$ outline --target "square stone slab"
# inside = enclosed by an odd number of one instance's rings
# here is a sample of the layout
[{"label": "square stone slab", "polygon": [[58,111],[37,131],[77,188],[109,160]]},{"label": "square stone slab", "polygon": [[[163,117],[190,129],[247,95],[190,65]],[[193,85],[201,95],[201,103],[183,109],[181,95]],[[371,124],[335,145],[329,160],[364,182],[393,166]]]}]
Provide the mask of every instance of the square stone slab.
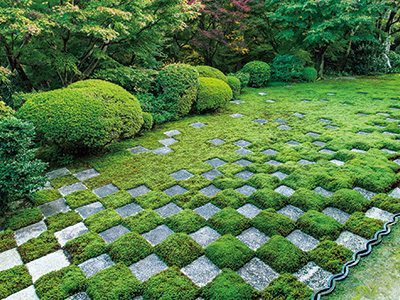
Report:
[{"label": "square stone slab", "polygon": [[237,209],[237,211],[246,217],[251,219],[255,217],[258,213],[263,211],[254,205],[248,203],[243,206]]},{"label": "square stone slab", "polygon": [[110,267],[114,265],[114,263],[111,259],[107,254],[103,254],[97,257],[93,258],[92,258],[78,265],[79,267],[83,272],[86,276],[88,278],[92,277],[93,276],[97,273]]},{"label": "square stone slab", "polygon": [[69,194],[80,190],[84,190],[88,188],[81,182],[78,182],[71,185],[65,186],[58,189],[62,196],[65,196]]},{"label": "square stone slab", "polygon": [[76,211],[80,214],[83,219],[85,219],[90,216],[99,212],[105,209],[101,202],[97,202],[84,206],[80,207],[74,210]]},{"label": "square stone slab", "polygon": [[336,130],[340,128],[337,126],[329,125],[325,125],[327,126],[323,126],[328,129],[332,129]]},{"label": "square stone slab", "polygon": [[234,164],[241,166],[246,166],[251,165],[254,163],[250,161],[245,159],[241,159],[239,160],[234,162]]},{"label": "square stone slab", "polygon": [[171,138],[161,139],[163,140],[158,140],[158,142],[159,142],[165,146],[169,146],[177,142],[179,142],[179,141],[175,139],[170,137]]},{"label": "square stone slab", "polygon": [[133,154],[140,154],[145,153],[150,151],[150,150],[142,146],[137,146],[135,147],[127,149]]},{"label": "square stone slab", "polygon": [[243,232],[239,235],[236,237],[245,244],[251,249],[255,251],[260,247],[266,242],[269,240],[269,237],[255,228],[251,227]]},{"label": "square stone slab", "polygon": [[291,115],[301,118],[305,116],[305,114],[299,113],[295,113]]},{"label": "square stone slab", "polygon": [[151,191],[152,190],[148,188],[144,185],[142,185],[135,188],[126,191],[133,197],[137,197],[145,194]]},{"label": "square stone slab", "polygon": [[193,210],[193,211],[201,216],[207,220],[208,219],[212,217],[213,215],[219,211],[221,209],[211,203],[208,203],[204,205]]},{"label": "square stone slab", "polygon": [[271,174],[271,175],[276,177],[280,179],[281,180],[282,180],[288,176],[288,175],[282,172],[278,171]]},{"label": "square stone slab", "polygon": [[318,146],[324,147],[327,143],[320,141],[315,141],[311,143]]},{"label": "square stone slab", "polygon": [[168,267],[164,262],[160,260],[156,254],[152,254],[136,263],[132,264],[129,268],[132,272],[135,277],[140,281],[143,282],[150,278],[152,276],[158,273],[167,269]]},{"label": "square stone slab", "polygon": [[321,212],[328,216],[333,218],[340,223],[343,224],[349,219],[351,215],[336,208],[331,207],[327,207]]},{"label": "square stone slab", "polygon": [[369,191],[359,187],[355,187],[353,190],[358,192],[364,197],[369,200],[370,200],[377,195],[376,193]]},{"label": "square stone slab", "polygon": [[251,195],[252,194],[258,190],[256,189],[255,188],[248,185],[245,185],[239,188],[236,188],[235,191],[247,197]]},{"label": "square stone slab", "polygon": [[61,246],[62,247],[69,241],[81,235],[89,232],[89,231],[82,221],[72,226],[70,226],[62,230],[57,232],[54,234]]},{"label": "square stone slab", "polygon": [[278,166],[283,164],[284,163],[274,160],[270,160],[265,163],[271,165],[275,166]]},{"label": "square stone slab", "polygon": [[178,130],[172,130],[162,133],[166,135],[169,137],[171,137],[177,135],[182,134],[182,132]]},{"label": "square stone slab", "polygon": [[173,152],[173,150],[167,147],[160,147],[162,148],[158,148],[150,151],[153,153],[159,155],[163,155],[168,153]]},{"label": "square stone slab", "polygon": [[[392,221],[394,214],[388,212],[376,207],[374,207],[370,209],[365,213],[366,218],[367,217],[369,217],[375,219],[381,220],[385,222],[387,222]],[[0,260],[1,262],[1,258]]]},{"label": "square stone slab", "polygon": [[328,124],[332,122],[331,120],[322,118],[317,121],[323,122]]},{"label": "square stone slab", "polygon": [[35,289],[33,285],[31,285],[31,286],[11,295],[4,299],[5,300],[39,300],[39,298],[36,293]]},{"label": "square stone slab", "polygon": [[231,117],[236,118],[240,118],[244,116],[244,115],[240,113],[237,113],[230,115]]},{"label": "square stone slab", "polygon": [[279,153],[280,152],[272,149],[267,149],[261,152],[266,155],[275,155]]},{"label": "square stone slab", "polygon": [[225,141],[221,139],[217,138],[214,138],[214,139],[207,141],[217,146],[225,143]]},{"label": "square stone slab", "polygon": [[379,150],[386,152],[390,154],[394,154],[398,152],[396,151],[391,150],[389,149],[383,148]]},{"label": "square stone slab", "polygon": [[244,140],[239,140],[234,142],[233,143],[233,144],[239,147],[245,147],[251,144],[252,143]]},{"label": "square stone slab", "polygon": [[366,153],[366,151],[364,150],[354,148],[350,150],[351,152],[362,153]]},{"label": "square stone slab", "polygon": [[333,159],[329,161],[339,166],[341,166],[345,164],[345,162],[335,159]]},{"label": "square stone slab", "polygon": [[291,140],[287,142],[284,144],[292,145],[296,145],[294,146],[298,145],[301,145],[301,143],[293,140]]},{"label": "square stone slab", "polygon": [[295,190],[287,186],[283,185],[280,186],[274,190],[274,191],[283,195],[287,197],[290,197],[295,191]]},{"label": "square stone slab", "polygon": [[294,245],[307,252],[313,250],[319,243],[319,241],[311,236],[306,234],[303,232],[299,230],[295,230],[289,234],[286,238],[288,240],[294,244]]},{"label": "square stone slab", "polygon": [[279,125],[281,126],[277,126],[277,128],[285,130],[289,130],[293,127],[286,125]]},{"label": "square stone slab", "polygon": [[267,120],[261,119],[256,119],[251,122],[254,122],[262,125],[268,122]]},{"label": "square stone slab", "polygon": [[364,117],[369,115],[367,114],[361,113],[357,113],[357,115],[361,116],[365,116]]},{"label": "square stone slab", "polygon": [[257,94],[263,96],[268,95],[268,93],[262,92],[261,92]]},{"label": "square stone slab", "polygon": [[225,164],[226,164],[226,162],[218,158],[212,158],[214,159],[210,159],[206,161],[205,162],[205,163],[210,164],[212,167],[217,168]]},{"label": "square stone slab", "polygon": [[305,213],[303,210],[292,205],[287,205],[287,206],[277,211],[278,213],[286,216],[290,218],[295,221]]},{"label": "square stone slab", "polygon": [[392,132],[384,131],[383,134],[387,135],[391,135],[396,136],[399,134]]},{"label": "square stone slab", "polygon": [[382,128],[382,129],[386,127],[386,126],[377,125],[373,125],[378,128]]},{"label": "square stone slab", "polygon": [[370,135],[370,133],[362,131],[358,131],[360,132],[357,132],[357,134],[362,135]]},{"label": "square stone slab", "polygon": [[29,272],[32,277],[32,281],[35,282],[39,278],[44,275],[50,272],[59,270],[70,265],[70,264],[67,258],[64,254],[62,250],[57,251],[49,254],[45,256],[30,262],[26,264]]},{"label": "square stone slab", "polygon": [[211,228],[207,226],[206,226],[204,227],[203,227],[197,231],[189,235],[192,238],[205,249],[207,247],[216,240],[222,236],[218,232]]},{"label": "square stone slab", "polygon": [[40,222],[36,223],[22,228],[15,231],[14,234],[15,239],[18,246],[28,241],[29,239],[38,237],[40,234],[47,230],[47,227],[43,221]]},{"label": "square stone slab", "polygon": [[300,102],[304,102],[307,103],[312,102],[310,100],[304,99]]},{"label": "square stone slab", "polygon": [[157,213],[163,218],[167,218],[168,217],[176,214],[183,210],[182,209],[174,203],[170,203],[153,211],[155,211]]},{"label": "square stone slab", "polygon": [[178,185],[176,185],[172,187],[163,191],[166,194],[171,197],[175,196],[188,192],[188,190]]},{"label": "square stone slab", "polygon": [[316,162],[309,161],[305,159],[300,159],[298,162],[299,164],[304,165],[310,165],[315,163]]},{"label": "square stone slab", "polygon": [[92,169],[84,170],[86,171],[79,172],[73,175],[76,177],[80,180],[83,181],[99,175],[101,174],[93,168]]},{"label": "square stone slab", "polygon": [[143,234],[142,236],[153,246],[157,245],[158,244],[165,240],[168,236],[174,233],[172,230],[165,225],[161,225],[156,228],[155,229]]},{"label": "square stone slab", "polygon": [[104,231],[100,233],[99,234],[107,244],[109,244],[116,240],[120,237],[130,232],[129,229],[128,229],[122,225],[118,225],[116,226],[111,228]]},{"label": "square stone slab", "polygon": [[320,99],[318,101],[323,102],[327,102],[329,101],[324,99]]},{"label": "square stone slab", "polygon": [[78,293],[65,299],[66,300],[90,300],[90,299],[86,293],[84,292],[80,292],[82,293]]},{"label": "square stone slab", "polygon": [[197,286],[202,287],[213,280],[221,271],[218,267],[213,264],[206,256],[202,256],[191,263],[180,270],[193,281]]},{"label": "square stone slab", "polygon": [[399,119],[390,118],[386,118],[385,121],[389,121],[398,122],[400,121]]},{"label": "square stone slab", "polygon": [[16,247],[12,249],[8,250],[0,253],[0,272],[14,267],[19,265],[23,265],[20,255]]},{"label": "square stone slab", "polygon": [[46,173],[46,175],[48,178],[48,180],[51,180],[62,176],[71,174],[71,172],[66,168],[62,168],[60,169],[59,169]]},{"label": "square stone slab", "polygon": [[134,203],[130,203],[121,207],[115,209],[115,210],[122,218],[126,218],[130,216],[134,216],[135,215],[143,210],[138,204]]},{"label": "square stone slab", "polygon": [[316,187],[313,191],[323,196],[327,197],[331,197],[334,193],[325,189],[324,189],[321,187]]},{"label": "square stone slab", "polygon": [[276,123],[283,124],[287,122],[288,122],[288,121],[284,119],[279,118],[273,121]]},{"label": "square stone slab", "polygon": [[263,262],[258,258],[253,258],[252,260],[237,271],[237,272],[245,281],[251,285],[256,289],[260,291],[264,290],[268,286],[271,281],[279,276],[275,271]]},{"label": "square stone slab", "polygon": [[246,181],[251,177],[255,174],[254,173],[246,170],[235,174],[235,176]]},{"label": "square stone slab", "polygon": [[196,129],[199,129],[208,125],[205,124],[200,122],[198,122],[194,123],[188,125]]},{"label": "square stone slab", "polygon": [[275,101],[276,100],[269,99],[264,102],[270,103],[274,103]]},{"label": "square stone slab", "polygon": [[308,132],[307,134],[306,132],[306,135],[317,138],[318,136],[319,138],[320,134],[312,132]]},{"label": "square stone slab", "polygon": [[333,96],[337,94],[334,93],[326,93],[326,95]]},{"label": "square stone slab", "polygon": [[175,179],[180,181],[189,179],[190,178],[194,176],[194,175],[187,171],[188,170],[183,169],[178,171],[177,171],[169,175]]},{"label": "square stone slab", "polygon": [[214,196],[221,191],[221,190],[214,186],[214,185],[210,185],[200,190],[199,191],[199,192],[208,197],[212,197]]},{"label": "square stone slab", "polygon": [[247,155],[251,153],[253,153],[253,152],[247,149],[242,148],[233,152],[235,152],[235,153],[243,156]]},{"label": "square stone slab", "polygon": [[208,180],[212,181],[212,180],[218,176],[224,175],[223,174],[223,173],[215,169],[213,169],[211,170],[206,172],[200,175],[202,176]]},{"label": "square stone slab", "polygon": [[245,103],[245,101],[237,100],[231,100],[230,103],[236,104],[240,104]]},{"label": "square stone slab", "polygon": [[69,206],[66,203],[65,199],[63,198],[57,200],[38,206],[38,207],[44,216],[47,217],[57,213],[64,212],[66,212],[70,210]]},{"label": "square stone slab", "polygon": [[352,233],[348,231],[343,231],[340,235],[336,241],[336,243],[342,245],[347,248],[354,252],[358,251],[365,248],[365,245],[367,241],[366,239],[362,237]]},{"label": "square stone slab", "polygon": [[396,159],[394,160],[393,161],[393,162],[400,166],[400,159]]},{"label": "square stone slab", "polygon": [[337,152],[332,150],[326,149],[322,149],[318,151],[319,153],[332,155],[333,154]]},{"label": "square stone slab", "polygon": [[313,262],[310,262],[302,268],[297,272],[294,274],[299,280],[300,281],[304,283],[313,290],[317,290],[321,288],[326,286],[328,283],[328,281],[333,274],[323,269],[317,265]]}]

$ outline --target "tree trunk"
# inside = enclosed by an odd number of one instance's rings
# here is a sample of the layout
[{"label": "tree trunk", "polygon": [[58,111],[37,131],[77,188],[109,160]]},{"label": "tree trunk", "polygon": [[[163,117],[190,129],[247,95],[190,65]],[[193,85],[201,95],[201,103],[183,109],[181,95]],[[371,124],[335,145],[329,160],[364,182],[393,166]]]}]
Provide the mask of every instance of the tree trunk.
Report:
[{"label": "tree trunk", "polygon": [[323,78],[324,73],[325,55],[327,48],[327,46],[325,46],[320,48],[318,49],[320,50],[316,50],[316,68],[318,72],[318,76],[319,78]]},{"label": "tree trunk", "polygon": [[343,72],[346,66],[348,58],[350,54],[352,45],[352,41],[350,41],[347,48],[345,52],[342,56],[339,66],[339,72]]}]

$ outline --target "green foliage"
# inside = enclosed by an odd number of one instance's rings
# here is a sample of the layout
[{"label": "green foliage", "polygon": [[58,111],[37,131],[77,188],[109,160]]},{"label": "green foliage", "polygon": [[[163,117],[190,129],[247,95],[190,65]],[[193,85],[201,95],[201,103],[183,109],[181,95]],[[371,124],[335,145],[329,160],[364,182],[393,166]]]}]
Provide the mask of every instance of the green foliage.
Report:
[{"label": "green foliage", "polygon": [[56,189],[42,189],[31,195],[31,198],[36,205],[40,205],[51,202],[58,199],[62,198],[62,196],[60,192]]},{"label": "green foliage", "polygon": [[130,203],[133,201],[133,197],[128,193],[124,191],[121,190],[106,197],[100,198],[100,202],[103,204],[105,208],[114,208],[114,209],[125,205]]},{"label": "green foliage", "polygon": [[251,220],[245,217],[241,214],[231,207],[226,207],[212,216],[212,217],[207,220],[208,225],[213,228],[221,234],[231,234],[235,236],[239,234],[243,231],[251,226]]},{"label": "green foliage", "polygon": [[43,216],[39,208],[31,208],[33,209],[28,209],[18,213],[7,219],[4,225],[4,227],[12,230],[16,230],[38,222],[42,220]]},{"label": "green foliage", "polygon": [[72,210],[69,211],[64,213],[58,213],[47,217],[45,220],[48,230],[55,231],[59,231],[65,228],[73,225],[78,223],[82,221],[82,217],[76,212]]},{"label": "green foliage", "polygon": [[373,203],[374,206],[392,213],[398,213],[400,210],[400,199],[387,196],[386,194],[379,194],[372,199]]},{"label": "green foliage", "polygon": [[206,220],[198,214],[189,209],[186,209],[176,214],[166,218],[166,225],[170,228],[175,232],[182,232],[188,234],[192,233],[198,230],[206,224]]},{"label": "green foliage", "polygon": [[297,55],[284,55],[278,54],[274,59],[271,65],[271,72],[272,78],[278,81],[288,81],[299,78],[302,74],[302,68],[303,70],[302,62],[298,59]]},{"label": "green foliage", "polygon": [[228,101],[232,99],[232,91],[228,84],[221,80],[212,78],[199,77],[199,86],[197,98],[196,103],[196,111],[201,113],[207,111],[214,110],[225,107]]},{"label": "green foliage", "polygon": [[258,88],[263,86],[266,85],[269,80],[271,76],[271,72],[270,67],[267,63],[260,61],[253,61],[248,63],[244,66],[240,72],[244,73],[248,73],[250,76],[248,84],[249,86]]},{"label": "green foliage", "polygon": [[225,83],[229,83],[228,82],[227,76],[226,76],[219,70],[215,68],[208,66],[202,65],[204,66],[197,66],[195,67],[197,70],[199,74],[199,77],[213,78],[221,80],[225,82]]},{"label": "green foliage", "polygon": [[328,198],[325,197],[313,191],[303,188],[299,188],[291,197],[290,195],[288,202],[292,205],[297,207],[303,210],[304,211],[312,210],[321,211],[326,207],[329,201]]},{"label": "green foliage", "polygon": [[227,82],[231,89],[233,94],[233,99],[237,99],[240,95],[241,91],[241,84],[240,80],[236,77],[234,76],[227,76]]},{"label": "green foliage", "polygon": [[0,101],[0,118],[9,116],[14,112],[12,108],[8,106],[2,101]]},{"label": "green foliage", "polygon": [[7,230],[1,233],[0,234],[0,252],[3,252],[10,249],[18,247],[14,238],[14,234],[12,230]]},{"label": "green foliage", "polygon": [[61,176],[50,180],[51,185],[56,189],[61,188],[61,187],[70,185],[79,181],[76,177],[71,174],[69,174],[67,175]]},{"label": "green foliage", "polygon": [[259,173],[254,175],[249,179],[248,178],[247,184],[258,189],[263,189],[265,188],[274,189],[280,184],[280,180],[275,176],[270,175],[270,174]]},{"label": "green foliage", "polygon": [[133,216],[131,216],[123,220],[123,225],[125,226],[132,231],[135,231],[141,234],[149,231],[164,223],[164,219],[154,211],[149,209],[146,209]]},{"label": "green foliage", "polygon": [[365,211],[372,207],[372,202],[364,197],[358,192],[353,190],[345,189],[341,189],[334,193],[331,199],[331,205],[341,210],[350,214],[356,211]]},{"label": "green foliage", "polygon": [[263,299],[268,300],[306,300],[310,299],[314,292],[305,284],[299,281],[298,281],[297,277],[291,274],[282,274],[277,279],[273,279],[266,289],[262,292]]},{"label": "green foliage", "polygon": [[32,284],[32,278],[28,271],[27,267],[24,265],[16,266],[10,269],[6,270],[0,272],[0,297],[3,299],[10,295],[15,293],[26,288]]},{"label": "green foliage", "polygon": [[98,256],[106,252],[107,252],[107,246],[103,239],[98,235],[94,233],[86,233],[70,241],[68,241],[64,247],[64,250],[67,251],[70,256],[73,263],[79,264],[87,260]]},{"label": "green foliage", "polygon": [[343,226],[337,221],[331,217],[319,212],[313,210],[309,210],[296,221],[296,226],[304,232],[318,239],[325,237],[334,240],[339,236]]},{"label": "green foliage", "polygon": [[316,69],[312,67],[305,67],[302,71],[302,76],[305,81],[310,82],[315,82],[318,76],[318,73]]},{"label": "green foliage", "polygon": [[284,196],[270,189],[266,188],[260,190],[258,190],[251,195],[249,196],[248,201],[253,204],[261,208],[262,209],[271,208],[275,208],[273,209],[278,210],[282,208],[286,205],[287,198]]},{"label": "green foliage", "polygon": [[224,189],[224,190],[220,192],[212,198],[211,202],[217,206],[223,208],[228,207],[232,207],[236,209],[242,206],[246,203],[246,196],[243,195],[237,192],[232,189]]},{"label": "green foliage", "polygon": [[163,206],[167,204],[171,201],[170,197],[164,193],[160,191],[152,191],[145,194],[135,198],[135,202],[141,206],[142,208],[149,209],[155,209]]},{"label": "green foliage", "polygon": [[184,209],[194,209],[203,205],[204,205],[209,202],[210,199],[206,196],[198,192],[188,192],[190,193],[185,193],[174,197],[173,201],[179,206],[183,208]]},{"label": "green foliage", "polygon": [[257,249],[256,254],[259,258],[265,262],[276,271],[279,273],[285,272],[290,273],[294,273],[302,267],[308,262],[308,257],[306,253],[297,247],[285,238],[279,235],[275,235],[270,238],[264,245]]},{"label": "green foliage", "polygon": [[258,229],[263,232],[268,236],[279,235],[286,236],[295,229],[295,222],[290,218],[284,215],[277,213],[274,209],[270,208],[262,211],[255,217],[252,220],[252,225]]},{"label": "green foliage", "polygon": [[57,239],[53,234],[48,231],[45,231],[36,238],[32,238],[23,244],[18,247],[18,250],[24,263],[27,263],[31,261],[46,255],[57,250],[61,247]]},{"label": "green foliage", "polygon": [[143,112],[142,115],[143,120],[143,124],[141,129],[140,132],[143,133],[151,130],[153,126],[153,116],[149,113]]},{"label": "green foliage", "polygon": [[66,202],[70,207],[72,209],[73,209],[93,203],[99,201],[99,199],[92,191],[88,190],[81,190],[72,193],[65,196]]},{"label": "green foliage", "polygon": [[97,213],[88,217],[84,220],[84,223],[90,231],[98,233],[120,224],[123,220],[123,218],[119,215],[114,210],[110,208]]},{"label": "green foliage", "polygon": [[205,251],[206,256],[218,267],[221,269],[226,268],[230,268],[236,270],[240,268],[254,257],[254,251],[252,250],[242,242],[230,234],[228,234],[221,237],[208,246]]},{"label": "green foliage", "polygon": [[177,118],[174,113],[172,109],[169,109],[169,104],[165,102],[162,97],[158,97],[150,93],[145,93],[147,94],[142,94],[136,95],[140,103],[141,107],[143,111],[152,115],[153,120],[155,124],[161,124],[170,121],[174,120]]},{"label": "green foliage", "polygon": [[235,73],[230,73],[226,76],[229,76],[236,77],[240,82],[241,89],[247,86],[250,79],[250,75],[251,74],[242,72],[239,72]]},{"label": "green foliage", "polygon": [[213,184],[218,188],[222,190],[229,189],[235,189],[240,187],[244,185],[244,181],[241,179],[233,175],[229,174],[225,174],[225,175],[218,176],[213,179]]},{"label": "green foliage", "polygon": [[348,230],[369,240],[373,238],[375,233],[383,229],[384,222],[383,221],[367,217],[361,212],[354,212],[351,216],[346,222],[344,228]]}]

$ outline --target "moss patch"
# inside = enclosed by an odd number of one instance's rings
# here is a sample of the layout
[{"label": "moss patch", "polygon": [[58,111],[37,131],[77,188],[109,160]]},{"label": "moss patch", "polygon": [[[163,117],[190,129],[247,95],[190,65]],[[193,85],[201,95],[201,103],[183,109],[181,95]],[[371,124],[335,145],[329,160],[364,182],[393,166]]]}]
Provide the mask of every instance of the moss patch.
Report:
[{"label": "moss patch", "polygon": [[101,198],[100,199],[101,204],[102,203],[105,208],[117,208],[133,202],[133,198],[130,194],[125,191],[121,190],[117,192],[105,197]]},{"label": "moss patch", "polygon": [[72,263],[79,264],[91,258],[93,258],[107,252],[107,246],[103,239],[98,235],[94,233],[86,233],[66,243],[64,248],[70,256]]},{"label": "moss patch", "polygon": [[337,239],[343,227],[340,223],[331,217],[319,212],[313,210],[309,210],[296,221],[297,227],[304,232],[318,239],[323,238],[321,237],[326,237],[333,240]]},{"label": "moss patch", "polygon": [[68,195],[65,196],[66,202],[70,207],[72,209],[73,209],[93,203],[99,201],[99,199],[92,191],[88,190],[80,190],[82,191],[77,191]]},{"label": "moss patch", "polygon": [[384,222],[383,221],[367,217],[361,212],[355,212],[346,222],[344,226],[348,231],[350,231],[367,239],[371,239],[374,237],[375,233],[383,229]]},{"label": "moss patch", "polygon": [[227,207],[218,212],[211,217],[207,222],[209,226],[213,228],[221,234],[229,234],[236,235],[240,234],[243,230],[248,229],[251,225],[251,220],[245,217],[234,209],[230,207]]},{"label": "moss patch", "polygon": [[112,209],[107,209],[100,212],[90,216],[89,217],[85,219],[84,223],[88,228],[91,231],[98,233],[103,231],[120,224],[123,220],[123,218],[119,215]]},{"label": "moss patch", "polygon": [[255,192],[250,196],[249,195],[248,202],[249,202],[257,206],[262,209],[272,208],[276,210],[278,210],[282,208],[286,205],[287,199],[286,197],[270,189],[265,188],[265,189],[258,190]]},{"label": "moss patch", "polygon": [[146,209],[133,216],[131,216],[123,220],[123,225],[132,231],[135,231],[141,234],[149,231],[154,229],[159,225],[163,224],[164,223],[164,219],[158,215],[158,214],[153,211],[149,209]]},{"label": "moss patch", "polygon": [[303,283],[297,280],[296,276],[289,274],[282,274],[277,278],[271,281],[271,282],[262,293],[263,299],[270,300],[286,299],[301,300],[306,300],[310,299],[313,294],[313,291]]},{"label": "moss patch", "polygon": [[175,232],[183,232],[189,234],[194,232],[198,230],[206,224],[206,220],[198,214],[189,209],[186,209],[176,214],[166,218],[166,225],[170,228]]},{"label": "moss patch", "polygon": [[53,189],[58,189],[64,186],[66,186],[79,182],[79,179],[78,179],[74,176],[72,174],[68,174],[68,175],[61,176],[54,179],[50,180],[51,185],[55,188]]},{"label": "moss patch", "polygon": [[27,263],[31,261],[46,255],[57,250],[61,248],[60,243],[59,245],[57,238],[53,234],[48,231],[41,233],[37,238],[33,238],[18,247],[18,250],[24,263]]},{"label": "moss patch", "polygon": [[135,198],[135,202],[145,209],[155,209],[163,206],[167,204],[171,201],[170,197],[164,193],[160,191],[152,191],[145,194]]},{"label": "moss patch", "polygon": [[27,269],[23,264],[22,266],[17,266],[7,270],[0,272],[0,298],[5,298],[12,294],[13,294],[21,290],[26,288],[32,284],[32,278]]},{"label": "moss patch", "polygon": [[50,216],[45,219],[45,222],[47,226],[48,230],[57,231],[59,231],[65,228],[73,225],[78,223],[82,221],[82,217],[76,212],[71,210],[65,213],[58,213]]},{"label": "moss patch", "polygon": [[36,205],[40,205],[51,202],[58,199],[62,198],[62,196],[60,192],[56,189],[46,189],[38,191],[32,196],[33,203],[34,202]]},{"label": "moss patch", "polygon": [[41,212],[38,208],[31,208],[33,209],[28,209],[18,213],[9,218],[5,223],[5,228],[8,228],[12,230],[16,230],[41,221],[43,218],[43,216]]},{"label": "moss patch", "polygon": [[271,208],[260,212],[257,216],[252,219],[252,225],[256,228],[265,233],[266,235],[271,236],[279,234],[279,235],[286,236],[295,229],[295,222],[290,218],[284,215],[279,214],[275,210]]},{"label": "moss patch", "polygon": [[17,247],[17,246],[16,242],[14,238],[14,234],[12,230],[7,230],[4,232],[0,233],[0,252],[3,252],[10,249]]}]

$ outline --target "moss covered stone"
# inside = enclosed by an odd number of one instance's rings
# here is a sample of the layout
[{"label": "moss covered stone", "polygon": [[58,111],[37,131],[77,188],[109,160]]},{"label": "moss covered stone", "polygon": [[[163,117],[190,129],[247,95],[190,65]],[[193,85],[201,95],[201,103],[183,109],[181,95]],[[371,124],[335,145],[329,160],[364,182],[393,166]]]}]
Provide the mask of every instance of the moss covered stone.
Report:
[{"label": "moss covered stone", "polygon": [[273,209],[267,209],[260,212],[257,216],[252,219],[252,225],[256,228],[263,232],[268,236],[279,235],[286,236],[295,229],[295,222],[290,218],[284,215],[279,214]]}]

